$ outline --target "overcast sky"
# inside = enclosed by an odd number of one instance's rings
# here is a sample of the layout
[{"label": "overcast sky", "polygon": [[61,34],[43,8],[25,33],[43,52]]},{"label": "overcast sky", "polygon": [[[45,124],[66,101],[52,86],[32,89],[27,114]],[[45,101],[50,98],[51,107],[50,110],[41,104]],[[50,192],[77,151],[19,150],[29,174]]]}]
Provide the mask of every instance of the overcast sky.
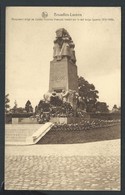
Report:
[{"label": "overcast sky", "polygon": [[[11,107],[14,107],[14,101],[16,100],[19,107],[24,107],[27,100],[29,99],[34,108],[43,97],[43,94],[47,92],[49,88],[49,75],[50,61],[53,60],[53,42],[55,38],[55,31],[59,28],[65,28],[69,33],[75,44],[76,60],[77,58],[78,75],[83,77],[91,83],[93,83],[99,92],[99,100],[108,103],[110,110],[115,103],[120,107],[121,85],[120,87],[121,80],[120,76],[121,68],[121,28],[120,7],[110,7],[106,8],[98,7],[80,7],[71,8],[59,7],[7,7],[6,14],[6,94],[9,93]],[[45,21],[42,17],[43,10],[49,14]],[[55,16],[55,13],[66,15],[64,16]],[[77,14],[77,16],[72,16],[73,14]],[[59,21],[56,19],[62,19]],[[71,19],[68,21],[65,19]]]}]

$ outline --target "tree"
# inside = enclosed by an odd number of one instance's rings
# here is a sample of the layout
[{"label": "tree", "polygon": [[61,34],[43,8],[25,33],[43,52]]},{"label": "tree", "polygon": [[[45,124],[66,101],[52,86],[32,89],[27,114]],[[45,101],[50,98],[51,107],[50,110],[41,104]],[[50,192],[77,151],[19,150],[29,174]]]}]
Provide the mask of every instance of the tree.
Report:
[{"label": "tree", "polygon": [[8,94],[6,95],[5,96],[5,113],[8,113],[9,111],[10,106],[9,103],[10,101],[8,97],[10,95]]},{"label": "tree", "polygon": [[119,112],[119,109],[116,104],[115,104],[112,109],[113,114],[114,113]]},{"label": "tree", "polygon": [[82,98],[86,105],[86,111],[89,112],[95,112],[96,110],[96,105],[97,99],[100,97],[96,94],[100,93],[94,88],[96,87],[92,84],[91,84],[82,77],[79,77],[78,80],[78,92],[80,97]]},{"label": "tree", "polygon": [[113,107],[113,109],[118,109],[116,103]]},{"label": "tree", "polygon": [[121,107],[119,107],[118,110],[119,113],[121,113]]},{"label": "tree", "polygon": [[16,113],[26,113],[26,110],[24,108],[20,107],[16,109]]},{"label": "tree", "polygon": [[30,101],[28,100],[25,105],[25,109],[27,113],[32,112],[33,112],[33,108]]},{"label": "tree", "polygon": [[40,114],[42,112],[49,112],[50,110],[50,103],[48,102],[43,101],[45,100],[40,100],[40,101],[36,107],[35,108],[35,113],[39,113]]},{"label": "tree", "polygon": [[96,112],[103,113],[109,112],[108,105],[104,102],[97,102],[96,105]]},{"label": "tree", "polygon": [[17,103],[15,99],[14,106],[12,109],[12,110],[15,114],[17,111]]}]

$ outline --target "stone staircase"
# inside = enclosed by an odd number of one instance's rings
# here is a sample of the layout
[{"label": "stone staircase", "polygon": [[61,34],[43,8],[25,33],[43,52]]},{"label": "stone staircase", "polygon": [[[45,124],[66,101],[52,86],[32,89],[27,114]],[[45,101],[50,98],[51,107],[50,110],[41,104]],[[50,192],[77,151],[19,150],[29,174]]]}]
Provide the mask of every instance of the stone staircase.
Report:
[{"label": "stone staircase", "polygon": [[26,142],[26,138],[29,136],[31,136],[34,132],[38,131],[36,130],[42,126],[43,125],[37,124],[31,124],[33,125],[25,124],[8,124],[6,125],[5,126],[5,143],[10,142],[10,143],[13,142]]},{"label": "stone staircase", "polygon": [[5,125],[5,144],[8,145],[26,145],[35,144],[50,130],[53,125],[53,123],[49,122],[48,123],[42,124],[9,124]]}]

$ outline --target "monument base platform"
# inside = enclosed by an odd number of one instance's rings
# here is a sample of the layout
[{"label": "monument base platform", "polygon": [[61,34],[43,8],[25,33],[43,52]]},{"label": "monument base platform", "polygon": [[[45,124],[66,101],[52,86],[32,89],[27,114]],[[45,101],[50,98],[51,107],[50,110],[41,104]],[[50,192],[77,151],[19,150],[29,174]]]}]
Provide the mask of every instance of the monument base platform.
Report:
[{"label": "monument base platform", "polygon": [[38,124],[38,122],[36,118],[12,118],[12,124]]},{"label": "monument base platform", "polygon": [[90,118],[90,116],[89,115],[85,115],[87,116],[80,118],[82,117],[52,117],[50,118],[50,122],[57,124],[76,124],[84,122],[85,120],[89,120]]}]

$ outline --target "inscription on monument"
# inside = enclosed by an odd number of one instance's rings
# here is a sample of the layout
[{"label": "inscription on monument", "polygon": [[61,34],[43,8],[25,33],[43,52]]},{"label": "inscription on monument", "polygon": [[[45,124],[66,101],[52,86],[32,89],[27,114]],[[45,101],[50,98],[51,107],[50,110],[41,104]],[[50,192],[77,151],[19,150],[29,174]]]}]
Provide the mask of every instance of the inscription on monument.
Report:
[{"label": "inscription on monument", "polygon": [[58,81],[66,79],[65,78],[65,76],[55,76],[55,78],[51,78],[51,81],[55,81],[53,80]]}]

